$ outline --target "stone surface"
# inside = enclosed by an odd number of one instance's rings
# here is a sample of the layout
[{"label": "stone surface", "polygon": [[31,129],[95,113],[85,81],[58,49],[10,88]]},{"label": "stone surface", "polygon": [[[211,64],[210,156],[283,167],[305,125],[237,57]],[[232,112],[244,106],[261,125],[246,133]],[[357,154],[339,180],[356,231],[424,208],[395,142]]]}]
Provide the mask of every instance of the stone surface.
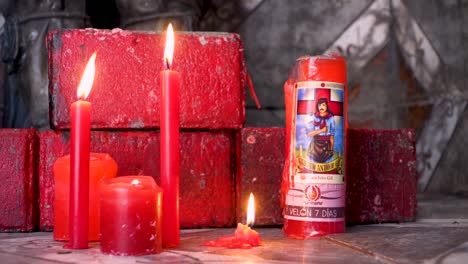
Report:
[{"label": "stone surface", "polygon": [[316,240],[297,240],[286,238],[280,228],[255,228],[259,233],[262,239],[262,245],[249,249],[231,249],[202,246],[204,242],[233,234],[235,228],[202,229],[182,230],[180,247],[176,249],[164,250],[161,254],[136,257],[117,257],[100,254],[99,243],[90,243],[91,249],[73,251],[63,249],[63,243],[54,241],[51,233],[6,233],[0,234],[0,255],[3,263],[130,263],[152,263],[156,262],[171,263],[323,263],[335,264],[342,263],[415,263],[465,264],[468,256],[468,221],[456,222],[448,219],[444,222],[427,219],[420,219],[417,223],[371,225],[348,227],[347,233],[331,235]]},{"label": "stone surface", "polygon": [[[87,29],[58,31],[48,36],[49,56],[49,71],[51,102],[51,125],[57,129],[65,129],[69,127],[69,106],[76,98],[76,90],[86,63],[93,52],[97,52],[96,65],[96,74],[93,87],[88,99],[93,105],[92,128],[154,128],[159,126],[160,99],[159,75],[163,67],[164,39],[163,34],[138,33],[116,29],[111,31]],[[182,128],[240,128],[245,122],[244,104],[245,98],[244,88],[245,72],[242,44],[238,35],[230,33],[176,33],[176,43],[172,69],[180,72],[181,81],[180,88],[180,122]]]},{"label": "stone surface", "polygon": [[[181,132],[181,140],[180,211],[184,213],[180,214],[180,223],[182,228],[233,226],[235,218],[235,187],[233,171],[234,165],[232,158],[235,150],[234,143],[234,135],[229,132]],[[91,136],[91,151],[109,153],[115,160],[119,166],[117,176],[134,175],[147,175],[155,177],[157,183],[159,183],[160,168],[159,159],[159,134],[155,132],[100,132],[92,131]],[[52,230],[53,224],[54,181],[52,168],[56,159],[69,153],[69,132],[61,132],[45,131],[40,134],[40,167],[39,171],[40,187],[40,207],[41,211],[40,224],[41,230],[46,231]]]},{"label": "stone surface", "polygon": [[164,250],[161,254],[135,257],[119,257],[100,254],[98,243],[91,243],[91,249],[70,251],[62,248],[64,244],[53,240],[51,233],[34,233],[27,236],[0,236],[0,256],[5,256],[4,260],[11,261],[6,263],[15,263],[22,260],[26,263],[43,261],[38,263],[131,263],[234,263],[293,263],[297,262],[310,263],[342,263],[344,259],[349,264],[360,263],[383,263],[378,259],[348,248],[340,246],[325,240],[290,240],[284,236],[279,228],[256,229],[263,240],[261,246],[250,249],[229,249],[203,246],[203,242],[234,234],[234,229],[220,229],[182,230],[180,248],[169,250]]},{"label": "stone surface", "polygon": [[252,192],[255,198],[256,207],[255,226],[264,226],[279,225],[283,223],[282,211],[280,207],[280,189],[284,159],[284,152],[285,132],[284,128],[242,128],[238,136],[237,145],[238,160],[237,165],[237,208],[237,222],[246,223],[246,218],[247,206],[250,193]]},{"label": "stone surface", "polygon": [[379,130],[349,129],[347,139],[346,206],[346,223],[370,223],[410,221],[416,218],[416,185],[417,177],[416,173],[415,136],[413,130],[409,129],[393,130]]},{"label": "stone surface", "polygon": [[[468,254],[466,243],[468,242],[468,227],[467,223],[460,224],[459,222],[451,223],[409,224],[398,225],[398,224],[358,226],[351,228],[351,232],[343,234],[329,235],[326,239],[387,261],[391,263],[466,263],[466,257]],[[457,252],[456,249],[462,245],[462,250]],[[448,262],[452,257],[454,257],[455,262]],[[461,253],[462,256],[457,258],[456,255]]]},{"label": "stone surface", "polygon": [[38,148],[36,129],[0,129],[0,214],[0,231],[6,232],[31,231],[38,226],[38,213],[39,215],[37,200],[38,200],[37,177],[36,171],[37,167],[36,157]]}]

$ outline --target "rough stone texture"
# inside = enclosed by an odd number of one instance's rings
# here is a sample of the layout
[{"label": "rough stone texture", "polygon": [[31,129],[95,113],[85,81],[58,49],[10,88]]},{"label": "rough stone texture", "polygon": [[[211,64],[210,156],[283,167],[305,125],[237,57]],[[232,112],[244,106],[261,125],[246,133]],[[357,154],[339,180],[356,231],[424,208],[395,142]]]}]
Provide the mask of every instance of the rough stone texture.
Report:
[{"label": "rough stone texture", "polygon": [[[435,87],[436,92],[430,95],[433,98],[449,98],[455,101],[468,98],[468,77],[466,73],[468,69],[468,51],[466,48],[468,41],[468,32],[465,25],[468,23],[468,18],[466,15],[468,11],[468,1],[439,1],[431,0],[429,1],[419,0],[413,1],[405,1],[410,12],[418,22],[431,41],[431,43],[440,56],[443,63],[443,76],[442,81],[449,84],[447,88],[442,90]],[[461,115],[457,126],[452,136],[428,185],[426,190],[430,192],[436,192],[456,194],[468,194],[468,178],[466,174],[468,163],[466,162],[467,150],[466,146],[467,142],[466,136],[468,132],[468,116],[465,110]],[[443,112],[443,116],[451,116],[453,113],[451,111]],[[434,129],[436,130],[441,128],[443,124],[435,124]],[[453,92],[454,87],[461,91],[457,93]],[[421,5],[425,5],[422,10]]]},{"label": "rough stone texture", "polygon": [[[362,1],[357,0],[343,1],[308,1],[294,0],[285,2],[281,0],[269,0],[261,3],[255,10],[236,30],[244,40],[246,63],[251,76],[259,99],[266,111],[250,110],[255,118],[247,118],[247,126],[265,126],[266,120],[270,126],[279,126],[284,125],[284,112],[279,115],[271,116],[267,111],[276,109],[284,109],[283,83],[288,78],[288,70],[299,56],[306,54],[314,55],[323,53],[340,34],[372,1],[368,0]],[[247,106],[254,107],[254,101],[247,97]]]},{"label": "rough stone texture", "polygon": [[0,214],[0,231],[5,232],[18,232],[31,231],[38,226],[38,206],[37,202],[38,198],[37,181],[36,173],[37,165],[35,158],[37,154],[37,137],[36,130],[32,129],[0,129]]},{"label": "rough stone texture", "polygon": [[413,130],[409,129],[395,130],[371,130],[349,129],[347,137],[347,163],[346,180],[347,184],[346,215],[346,223],[374,223],[410,221],[416,218],[416,198],[417,184],[415,150],[415,138]]},{"label": "rough stone texture", "polygon": [[[466,162],[462,161],[466,154],[466,135],[468,131],[468,118],[463,109],[457,110],[457,104],[468,98],[468,75],[466,75],[468,64],[468,32],[465,26],[468,22],[468,1],[411,0],[373,1],[344,0],[315,2],[270,0],[260,2],[245,21],[235,29],[241,36],[245,43],[246,62],[260,100],[265,108],[261,111],[254,109],[253,101],[247,97],[247,126],[278,126],[284,124],[284,116],[275,114],[283,109],[282,84],[287,77],[288,69],[297,57],[305,53],[316,54],[321,53],[344,34],[372,3],[380,2],[385,5],[393,4],[393,8],[385,8],[386,12],[397,17],[386,17],[374,12],[375,20],[370,17],[364,27],[369,26],[372,32],[377,31],[379,26],[386,22],[390,27],[385,37],[385,46],[381,52],[362,69],[348,68],[350,92],[358,96],[349,100],[349,119],[351,127],[380,129],[397,128],[411,128],[415,129],[419,144],[418,152],[427,147],[432,150],[418,153],[418,166],[429,167],[433,172],[431,180],[427,186],[426,191],[449,193],[468,193],[468,177],[466,177]],[[346,54],[360,53],[361,48],[375,45],[374,40],[367,38],[364,28],[360,27],[356,43],[343,48]],[[414,24],[398,21],[398,8],[394,7],[401,3],[407,7],[409,19],[413,20],[427,38],[427,42],[419,35],[414,34],[415,29]],[[429,75],[434,83],[423,84],[417,73],[431,68],[438,69]],[[441,140],[434,140],[434,133],[428,132],[427,140],[421,140],[421,130],[438,131],[446,136]],[[459,115],[459,120],[452,137],[445,122],[449,119],[457,119]],[[428,59],[429,50],[433,50],[439,59]],[[404,48],[402,44],[408,44],[416,49],[411,52]],[[441,115],[429,122],[432,113]],[[409,67],[412,61],[422,67]],[[434,158],[438,152],[442,154],[441,160]],[[431,159],[437,159],[431,164],[425,162]],[[442,107],[436,103],[443,99]],[[403,33],[403,42],[398,32]],[[348,62],[354,56],[347,56]]]},{"label": "rough stone texture", "polygon": [[264,226],[279,225],[283,223],[283,219],[280,206],[280,188],[282,177],[282,172],[284,161],[285,132],[284,128],[242,128],[238,134],[237,149],[238,160],[237,165],[237,221],[245,224],[246,220],[247,205],[250,193],[254,194],[256,206],[255,226]]},{"label": "rough stone texture", "polygon": [[[49,56],[49,72],[51,101],[50,106],[52,126],[57,129],[65,129],[69,127],[69,106],[76,98],[76,90],[88,59],[93,52],[97,52],[95,81],[88,99],[93,105],[92,128],[154,128],[159,126],[160,100],[159,73],[163,68],[164,34],[149,34],[124,31],[117,29],[111,31],[87,29],[58,31],[48,36]],[[176,32],[176,43],[172,69],[179,71],[181,76],[180,93],[180,123],[182,128],[241,128],[245,119],[244,103],[245,99],[244,85],[245,73],[242,44],[238,35],[230,33],[186,33]]]},{"label": "rough stone texture", "polygon": [[[185,228],[230,226],[234,224],[235,192],[233,155],[234,157],[234,135],[230,132],[182,132],[181,137],[180,214],[181,227]],[[160,167],[159,134],[155,132],[92,132],[91,134],[91,152],[108,152],[115,160],[119,167],[117,176],[134,175],[149,175],[154,177],[159,184]],[[53,208],[54,192],[53,165],[56,159],[69,153],[69,132],[61,132],[45,131],[40,134],[40,167],[39,171],[40,187],[40,228],[44,231],[50,231],[53,227]]]},{"label": "rough stone texture", "polygon": [[367,225],[350,228],[350,232],[342,234],[333,234],[326,237],[326,240],[340,244],[348,248],[360,251],[365,254],[372,255],[378,259],[385,260],[386,263],[465,263],[467,254],[467,243],[468,229],[466,224],[455,223],[452,221],[447,223],[440,223],[434,222],[430,224],[406,223],[408,224]]}]

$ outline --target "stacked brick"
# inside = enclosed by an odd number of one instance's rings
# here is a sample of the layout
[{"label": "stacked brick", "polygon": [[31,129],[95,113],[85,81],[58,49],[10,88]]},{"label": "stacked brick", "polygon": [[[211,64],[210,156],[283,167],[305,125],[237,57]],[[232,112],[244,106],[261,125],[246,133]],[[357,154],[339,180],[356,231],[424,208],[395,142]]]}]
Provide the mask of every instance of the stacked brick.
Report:
[{"label": "stacked brick", "polygon": [[[159,110],[160,101],[159,72],[162,68],[163,38],[160,34],[148,34],[116,30],[110,31],[88,29],[57,31],[48,36],[49,56],[50,104],[51,130],[39,132],[32,130],[0,130],[0,167],[1,187],[0,231],[30,231],[36,229],[49,231],[53,229],[54,176],[51,170],[56,159],[69,153],[70,104],[76,100],[76,89],[88,58],[93,52],[97,52],[95,83],[88,99],[93,105],[92,117],[91,152],[108,152],[116,161],[119,167],[117,175],[151,175],[159,183]],[[267,226],[283,224],[280,205],[280,188],[284,157],[285,132],[283,128],[244,128],[245,114],[245,72],[242,43],[237,35],[224,33],[182,33],[177,35],[173,68],[180,72],[181,80],[180,94],[181,158],[180,223],[183,228],[234,226],[238,222],[244,222],[248,196],[252,192],[256,199],[256,225]],[[414,138],[411,131],[400,131],[385,133],[354,130],[349,133],[348,171],[347,181],[348,187],[347,215],[352,223],[412,220],[415,214],[414,155]],[[386,145],[395,143],[398,147],[391,158],[388,153],[393,148]],[[378,162],[382,155],[394,162],[389,164]],[[403,164],[397,174],[389,168]],[[399,188],[409,179],[410,183],[403,192]],[[371,142],[380,141],[379,148],[375,149]],[[385,214],[385,210],[393,210],[394,214]],[[389,186],[398,180],[402,184]],[[404,210],[399,208],[398,204],[406,206]]]},{"label": "stacked brick", "polygon": [[31,231],[36,227],[39,214],[37,203],[38,196],[37,187],[37,178],[35,172],[37,169],[37,163],[34,158],[38,155],[37,132],[33,129],[0,129],[0,227],[0,231],[6,232],[25,231]]},{"label": "stacked brick", "polygon": [[[50,107],[51,124],[54,131],[41,133],[41,162],[39,174],[40,186],[41,230],[51,230],[53,226],[53,205],[54,189],[52,168],[54,160],[68,153],[70,119],[69,106],[76,98],[76,89],[87,60],[93,52],[97,52],[96,75],[92,90],[88,99],[93,104],[91,128],[101,131],[93,131],[91,135],[91,152],[108,152],[116,161],[119,167],[117,176],[132,175],[151,175],[159,183],[160,165],[159,134],[160,98],[159,75],[163,68],[164,38],[163,34],[148,34],[117,30],[110,31],[88,29],[60,31],[48,35],[49,53],[49,71],[51,102]],[[235,222],[235,149],[236,131],[242,127],[245,121],[245,93],[244,89],[245,73],[242,44],[238,35],[225,33],[179,33],[177,37],[172,68],[179,71],[181,77],[180,92],[181,161],[180,220],[181,228],[214,227],[234,226]]]}]

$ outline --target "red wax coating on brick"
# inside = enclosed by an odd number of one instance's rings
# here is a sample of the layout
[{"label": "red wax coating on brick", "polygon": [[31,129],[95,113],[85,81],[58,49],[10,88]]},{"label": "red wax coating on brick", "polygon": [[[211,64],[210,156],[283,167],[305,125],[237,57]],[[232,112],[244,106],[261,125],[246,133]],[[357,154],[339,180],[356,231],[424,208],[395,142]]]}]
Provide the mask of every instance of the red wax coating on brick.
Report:
[{"label": "red wax coating on brick", "polygon": [[[235,135],[230,132],[181,132],[180,137],[181,146],[180,209],[180,223],[182,228],[215,227],[225,227],[232,226],[235,222],[235,193],[234,170]],[[160,184],[159,133],[155,132],[117,132],[91,131],[91,152],[107,153],[112,156],[118,165],[117,176],[132,175],[150,175],[155,177],[156,182]],[[40,134],[40,167],[39,171],[40,187],[40,207],[41,211],[40,228],[44,231],[50,231],[53,227],[53,206],[54,194],[53,165],[56,159],[69,153],[69,133],[58,131],[45,131]]]},{"label": "red wax coating on brick", "polygon": [[39,214],[37,200],[38,200],[36,171],[37,165],[35,158],[38,146],[36,130],[32,129],[0,129],[0,191],[0,231],[5,232],[19,232],[31,231],[37,227]]},{"label": "red wax coating on brick", "polygon": [[[69,106],[76,98],[76,92],[81,72],[92,53],[97,52],[99,59],[96,63],[96,73],[92,92],[88,99],[93,106],[92,128],[155,128],[160,126],[160,100],[159,73],[163,68],[164,34],[139,33],[119,30],[104,30],[86,29],[84,30],[64,30],[51,33],[47,38],[49,51],[49,86],[51,97],[51,123],[55,129],[68,129],[70,123]],[[244,87],[246,72],[244,64],[242,44],[238,35],[230,33],[196,33],[178,32],[175,44],[175,52],[172,68],[180,73],[181,78],[180,89],[180,124],[182,128],[241,128],[245,121],[245,94]]]},{"label": "red wax coating on brick", "polygon": [[249,195],[252,192],[255,196],[257,206],[255,220],[255,226],[262,226],[281,225],[283,222],[282,211],[280,205],[280,191],[284,161],[285,128],[266,128],[250,127],[248,128],[242,128],[238,136],[237,152],[238,158],[237,167],[237,192],[238,196],[236,209],[238,222],[245,222]]},{"label": "red wax coating on brick", "polygon": [[237,228],[233,236],[222,237],[217,240],[213,241],[208,241],[203,244],[206,246],[219,247],[234,248],[245,249],[249,249],[256,246],[260,246],[261,242],[260,236],[258,232],[250,228],[249,226],[238,223]]},{"label": "red wax coating on brick", "polygon": [[348,134],[347,181],[346,222],[351,223],[369,223],[392,222],[410,221],[415,219],[417,202],[416,203],[417,182],[415,144],[415,136],[412,129],[383,130],[349,129]]}]

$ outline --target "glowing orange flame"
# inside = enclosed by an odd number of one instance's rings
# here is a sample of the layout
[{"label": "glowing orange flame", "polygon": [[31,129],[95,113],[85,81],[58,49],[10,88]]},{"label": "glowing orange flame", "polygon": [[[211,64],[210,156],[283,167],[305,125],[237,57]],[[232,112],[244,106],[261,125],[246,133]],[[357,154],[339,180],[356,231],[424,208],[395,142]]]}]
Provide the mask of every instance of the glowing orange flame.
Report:
[{"label": "glowing orange flame", "polygon": [[248,201],[247,214],[247,225],[253,225],[255,220],[255,204],[254,197],[252,193],[250,193],[250,196]]},{"label": "glowing orange flame", "polygon": [[168,27],[166,34],[166,40],[164,54],[164,63],[166,64],[165,66],[169,69],[172,63],[174,50],[174,34],[173,29],[171,24],[169,24]]},{"label": "glowing orange flame", "polygon": [[90,58],[87,64],[85,69],[81,80],[77,90],[77,95],[79,99],[86,99],[88,96],[91,90],[94,81],[95,71],[95,67],[96,51]]}]

